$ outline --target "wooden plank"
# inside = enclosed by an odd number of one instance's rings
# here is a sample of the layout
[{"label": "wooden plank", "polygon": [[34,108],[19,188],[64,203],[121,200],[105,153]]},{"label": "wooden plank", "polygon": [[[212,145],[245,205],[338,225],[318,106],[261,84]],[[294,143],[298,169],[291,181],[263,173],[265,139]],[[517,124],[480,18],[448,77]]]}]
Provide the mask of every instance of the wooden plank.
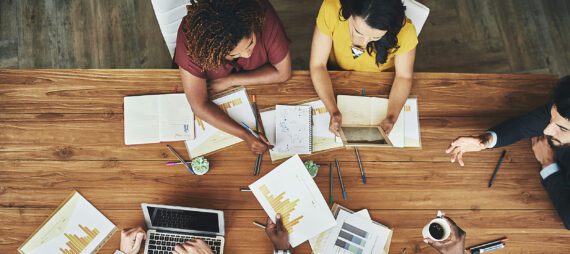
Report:
[{"label": "wooden plank", "polygon": [[[556,253],[562,253],[570,251],[568,244],[570,237],[562,227],[555,215],[551,211],[531,210],[522,211],[518,210],[510,211],[475,211],[454,210],[446,212],[467,232],[467,245],[472,245],[504,236],[510,237],[508,247],[498,253],[544,253],[544,247],[543,243],[548,242],[548,249]],[[421,210],[417,211],[401,210],[370,210],[371,214],[374,219],[395,228],[390,253],[399,254],[405,248],[408,253],[436,253],[422,241],[421,234],[421,227],[434,216],[435,210]],[[265,213],[260,210],[239,211],[233,210],[226,210],[225,215],[227,235],[226,240],[225,253],[270,253],[273,247],[262,230],[251,224],[253,220],[265,222]],[[0,233],[9,237],[0,242],[0,253],[12,253],[26,238],[50,213],[51,209],[0,209],[0,221],[9,223],[0,223]],[[132,210],[110,210],[102,209],[103,213],[120,228],[128,228],[145,224],[140,209]],[[116,233],[100,252],[103,253],[112,253],[119,245],[120,234]],[[294,250],[294,253],[310,253],[310,246],[305,243]],[[519,225],[525,225],[524,229],[519,228]]]},{"label": "wooden plank", "polygon": [[[122,113],[123,96],[147,94],[170,93],[181,88],[178,70],[172,70],[56,70],[44,71],[40,70],[18,71],[0,70],[0,110],[5,113]],[[551,75],[478,75],[422,73],[416,73],[412,95],[417,95],[420,99],[420,116],[488,116],[489,114],[510,116],[523,113],[549,100],[551,89],[558,78]],[[309,73],[305,71],[295,71],[292,79],[283,84],[248,86],[248,93],[258,95],[258,104],[261,108],[275,105],[275,103],[289,103],[318,96],[311,85]],[[388,95],[394,74],[383,73],[331,72],[336,94],[359,94],[362,87],[366,88],[368,95]],[[484,99],[473,95],[475,94],[485,94]]]},{"label": "wooden plank", "polygon": [[75,60],[72,66],[75,68],[101,68],[100,55],[98,54],[99,42],[97,30],[100,21],[96,19],[95,9],[94,7],[95,1],[71,1],[68,14],[71,21],[69,30],[71,31],[72,38],[68,50],[72,50]]},{"label": "wooden plank", "polygon": [[[75,188],[79,190],[96,205],[108,209],[134,209],[142,202],[181,203],[191,202],[194,206],[208,206],[220,209],[257,209],[260,207],[250,193],[239,192],[239,188],[245,187],[259,178],[251,175],[251,166],[254,162],[226,161],[212,163],[212,174],[198,177],[190,174],[180,167],[167,167],[162,162],[116,161],[97,162],[93,161],[79,162],[2,161],[0,173],[4,176],[0,180],[2,187],[0,207],[56,207],[58,198]],[[494,163],[474,163],[461,170],[448,163],[421,163],[417,162],[403,163],[363,163],[366,169],[368,181],[366,185],[362,184],[356,162],[341,162],[343,177],[349,198],[346,202],[340,200],[341,195],[335,173],[335,191],[334,195],[339,202],[357,207],[401,209],[428,209],[434,207],[454,209],[552,209],[550,202],[540,182],[538,174],[539,168],[536,163],[505,163],[493,188],[489,189],[487,185]],[[328,197],[328,165],[323,162],[323,169],[315,179],[323,194]],[[263,165],[262,176],[275,166]],[[115,192],[122,192],[122,197],[109,199]],[[129,191],[129,186],[137,185],[136,189]],[[46,194],[39,196],[32,195],[38,192]],[[465,200],[466,196],[472,197],[472,200]],[[418,187],[424,190],[418,193]]]},{"label": "wooden plank", "polygon": [[18,1],[14,0],[7,0],[3,1],[0,1],[0,68],[18,68],[18,39],[19,35],[18,30],[19,30],[18,9]]},{"label": "wooden plank", "polygon": [[165,43],[157,21],[154,12],[151,1],[134,1],[135,36],[133,39],[137,41],[139,46],[139,50],[135,55],[132,65],[138,68],[170,68],[172,64],[172,60],[167,47]]},{"label": "wooden plank", "polygon": [[[29,159],[40,160],[175,160],[172,154],[166,149],[165,144],[151,144],[128,146],[124,145],[122,114],[40,114],[36,115],[28,114],[5,114],[0,116],[0,125],[3,130],[0,134],[0,159],[9,160]],[[401,149],[388,148],[382,149],[374,149],[364,148],[360,150],[364,161],[449,161],[450,157],[444,151],[454,138],[463,135],[477,135],[504,120],[496,117],[478,118],[457,117],[441,118],[424,117],[420,121],[423,148],[419,150],[407,150],[403,153]],[[234,146],[207,157],[212,161],[250,159],[254,158],[244,143]],[[507,160],[515,162],[535,162],[534,157],[527,139],[505,149],[514,151]],[[336,159],[345,160],[355,160],[353,150],[342,149],[311,156],[312,160],[327,161]],[[468,154],[465,159],[466,163],[478,161],[489,162],[496,162],[500,149],[478,153]],[[184,144],[180,142],[175,142],[171,144],[186,157]],[[270,158],[266,155],[264,162],[268,163]]]}]

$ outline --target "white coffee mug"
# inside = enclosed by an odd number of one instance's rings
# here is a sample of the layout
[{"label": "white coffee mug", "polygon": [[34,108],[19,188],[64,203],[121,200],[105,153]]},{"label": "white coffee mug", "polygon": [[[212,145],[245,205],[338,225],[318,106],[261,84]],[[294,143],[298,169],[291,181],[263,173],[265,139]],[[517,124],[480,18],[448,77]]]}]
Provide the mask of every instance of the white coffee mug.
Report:
[{"label": "white coffee mug", "polygon": [[[427,238],[437,242],[442,241],[448,239],[451,233],[451,226],[448,222],[444,217],[439,217],[432,220],[423,228],[422,233],[424,239]],[[430,225],[434,223],[439,224],[443,229],[443,236],[441,239],[437,239],[432,236],[429,230]]]}]

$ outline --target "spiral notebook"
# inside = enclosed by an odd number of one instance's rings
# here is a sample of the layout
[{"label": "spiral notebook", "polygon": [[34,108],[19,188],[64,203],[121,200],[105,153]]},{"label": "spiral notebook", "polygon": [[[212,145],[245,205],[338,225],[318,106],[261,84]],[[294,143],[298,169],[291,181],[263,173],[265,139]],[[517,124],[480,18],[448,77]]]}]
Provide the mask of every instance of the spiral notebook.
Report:
[{"label": "spiral notebook", "polygon": [[297,105],[293,106],[289,105],[277,105],[275,113],[276,127],[276,137],[275,150],[280,153],[293,154],[312,154],[312,107],[307,105]]}]

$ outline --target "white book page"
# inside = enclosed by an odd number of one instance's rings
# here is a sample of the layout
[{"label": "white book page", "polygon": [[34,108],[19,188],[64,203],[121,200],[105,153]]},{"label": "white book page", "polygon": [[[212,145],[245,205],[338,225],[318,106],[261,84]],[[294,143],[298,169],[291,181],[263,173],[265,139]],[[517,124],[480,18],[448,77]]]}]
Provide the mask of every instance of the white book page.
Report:
[{"label": "white book page", "polygon": [[408,147],[421,147],[420,137],[419,116],[417,98],[411,98],[407,100],[407,101],[404,107],[405,128],[404,134],[405,146]]},{"label": "white book page", "polygon": [[134,96],[124,97],[124,141],[126,145],[153,143],[160,143],[159,128],[159,95],[147,95],[145,96]]},{"label": "white book page", "polygon": [[311,132],[312,126],[311,117],[312,111],[310,106],[300,106],[278,105],[277,104],[275,113],[276,125],[276,137],[275,148],[279,153],[294,154],[311,154],[312,139]]},{"label": "white book page", "polygon": [[392,129],[389,134],[388,137],[391,142],[393,147],[403,148],[405,144],[404,139],[405,124],[406,124],[404,112],[404,108],[403,107],[396,122],[393,126]]},{"label": "white book page", "polygon": [[159,107],[160,113],[159,112],[160,141],[175,141],[190,140],[194,138],[194,115],[184,93],[178,94],[169,94],[161,95],[159,99]]}]

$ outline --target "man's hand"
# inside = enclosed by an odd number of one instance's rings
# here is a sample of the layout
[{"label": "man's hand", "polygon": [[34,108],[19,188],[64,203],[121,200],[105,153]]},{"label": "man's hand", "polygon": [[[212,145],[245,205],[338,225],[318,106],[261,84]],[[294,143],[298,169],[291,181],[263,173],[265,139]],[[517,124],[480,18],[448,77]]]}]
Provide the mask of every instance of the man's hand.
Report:
[{"label": "man's hand", "polygon": [[172,252],[174,254],[213,254],[212,250],[211,249],[204,241],[200,240],[189,240],[191,241],[187,241],[182,244],[177,244]]},{"label": "man's hand", "polygon": [[263,135],[259,135],[261,139],[258,139],[254,136],[250,134],[244,140],[248,145],[249,148],[252,153],[257,154],[261,154],[265,153],[268,149],[273,148],[273,147],[269,142]]},{"label": "man's hand", "polygon": [[460,165],[464,166],[463,158],[463,154],[467,152],[473,152],[480,151],[486,148],[487,144],[489,143],[492,135],[487,133],[480,136],[465,136],[456,138],[449,146],[446,151],[446,153],[451,154],[451,162],[453,163],[457,160]]},{"label": "man's hand", "polygon": [[331,113],[330,123],[329,126],[329,130],[333,133],[338,136],[340,136],[340,129],[342,122],[342,114],[339,112],[341,111],[337,111],[333,113]]},{"label": "man's hand", "polygon": [[387,117],[381,122],[380,126],[387,136],[390,133],[394,125],[396,120],[391,117]]},{"label": "man's hand", "polygon": [[267,225],[265,230],[267,235],[272,242],[276,250],[288,250],[290,247],[289,238],[287,230],[284,226],[282,220],[281,215],[277,213],[276,218],[276,223],[273,223],[269,217],[267,220]]},{"label": "man's hand", "polygon": [[126,254],[138,254],[140,250],[142,242],[146,237],[145,231],[140,227],[135,228],[127,229],[122,230],[121,235],[120,249],[119,250]]},{"label": "man's hand", "polygon": [[221,78],[210,81],[208,85],[209,94],[211,95],[216,94],[232,87],[232,84],[230,79],[228,78],[230,77],[224,77],[226,78]]},{"label": "man's hand", "polygon": [[463,254],[465,249],[465,244],[466,234],[451,218],[445,217],[451,227],[451,232],[450,236],[447,240],[438,242],[432,240],[428,238],[424,238],[424,242],[426,242],[440,253],[443,254]]},{"label": "man's hand", "polygon": [[531,138],[532,147],[535,157],[540,164],[541,164],[543,168],[551,164],[555,163],[555,156],[554,152],[547,139],[544,135],[539,137],[535,137]]}]

